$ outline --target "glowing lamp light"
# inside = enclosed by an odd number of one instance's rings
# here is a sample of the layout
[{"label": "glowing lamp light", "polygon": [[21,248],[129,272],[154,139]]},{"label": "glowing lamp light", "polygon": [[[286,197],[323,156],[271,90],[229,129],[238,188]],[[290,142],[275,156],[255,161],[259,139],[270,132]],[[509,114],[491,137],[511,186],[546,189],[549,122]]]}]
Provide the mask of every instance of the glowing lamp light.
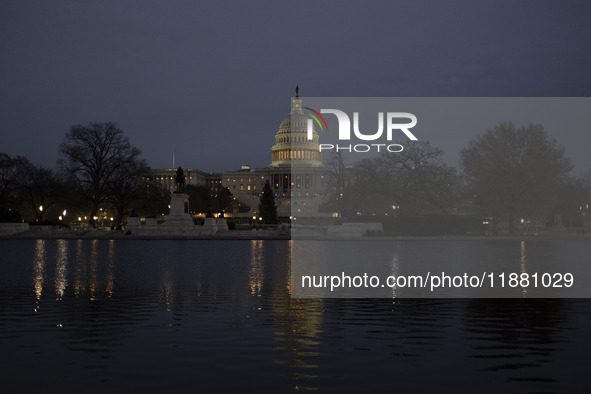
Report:
[{"label": "glowing lamp light", "polygon": [[42,212],[43,211],[43,207],[41,204],[39,207],[39,211]]},{"label": "glowing lamp light", "polygon": [[60,215],[59,218],[60,221],[64,218]]}]

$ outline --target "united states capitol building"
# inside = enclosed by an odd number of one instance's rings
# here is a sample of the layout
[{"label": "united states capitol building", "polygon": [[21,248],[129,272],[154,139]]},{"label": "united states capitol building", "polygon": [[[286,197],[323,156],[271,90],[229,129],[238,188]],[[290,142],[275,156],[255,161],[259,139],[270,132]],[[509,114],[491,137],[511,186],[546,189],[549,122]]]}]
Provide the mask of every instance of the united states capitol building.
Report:
[{"label": "united states capitol building", "polygon": [[[197,169],[183,169],[186,185],[200,185],[206,187],[213,198],[224,188],[228,188],[237,202],[249,206],[251,210],[247,215],[252,215],[256,213],[263,187],[268,179],[274,193],[279,217],[318,215],[318,206],[325,201],[328,184],[328,175],[322,161],[322,154],[319,149],[319,135],[314,127],[312,141],[307,138],[308,117],[302,110],[302,102],[296,90],[296,96],[292,100],[291,112],[281,122],[275,137],[275,143],[271,148],[271,162],[268,167],[252,169],[246,164],[239,170],[217,173],[207,173]],[[153,169],[141,179],[150,187],[157,186],[172,191],[176,189],[175,181],[176,169]]]}]

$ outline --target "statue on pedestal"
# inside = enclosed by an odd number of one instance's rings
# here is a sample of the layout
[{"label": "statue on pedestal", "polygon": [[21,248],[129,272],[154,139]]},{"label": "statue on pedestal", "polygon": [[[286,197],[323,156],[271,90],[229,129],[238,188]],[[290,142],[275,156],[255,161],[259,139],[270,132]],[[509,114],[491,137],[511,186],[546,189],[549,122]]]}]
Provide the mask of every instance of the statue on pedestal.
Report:
[{"label": "statue on pedestal", "polygon": [[175,181],[176,186],[177,184],[177,192],[181,192],[181,191],[184,187],[185,183],[185,179],[184,172],[181,166],[179,166],[176,172]]}]

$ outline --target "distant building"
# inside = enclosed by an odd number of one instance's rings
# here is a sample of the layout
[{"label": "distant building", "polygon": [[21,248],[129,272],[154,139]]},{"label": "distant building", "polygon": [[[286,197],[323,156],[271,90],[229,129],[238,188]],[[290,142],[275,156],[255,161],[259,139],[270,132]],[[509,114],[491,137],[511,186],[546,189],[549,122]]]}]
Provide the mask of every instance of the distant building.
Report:
[{"label": "distant building", "polygon": [[[269,181],[275,196],[279,217],[302,216],[316,214],[319,206],[325,196],[327,174],[322,162],[322,154],[319,149],[319,136],[314,128],[312,141],[307,139],[308,118],[302,110],[302,101],[296,91],[296,96],[292,101],[291,113],[283,119],[275,136],[275,143],[271,148],[271,162],[269,167],[253,169],[248,165],[244,165],[238,170],[210,174],[194,169],[184,169],[186,185],[204,185],[214,198],[224,188],[228,188],[236,200],[249,206],[251,210],[247,215],[256,215],[260,198],[265,182]],[[157,185],[172,191],[176,189],[175,182],[176,169],[150,170],[143,178],[150,185]]]},{"label": "distant building", "polygon": [[[147,187],[158,187],[169,190],[172,192],[176,190],[175,180],[177,169],[151,169],[140,178],[145,182]],[[206,185],[206,181],[208,174],[202,171],[195,169],[183,169],[185,180],[185,185]]]}]

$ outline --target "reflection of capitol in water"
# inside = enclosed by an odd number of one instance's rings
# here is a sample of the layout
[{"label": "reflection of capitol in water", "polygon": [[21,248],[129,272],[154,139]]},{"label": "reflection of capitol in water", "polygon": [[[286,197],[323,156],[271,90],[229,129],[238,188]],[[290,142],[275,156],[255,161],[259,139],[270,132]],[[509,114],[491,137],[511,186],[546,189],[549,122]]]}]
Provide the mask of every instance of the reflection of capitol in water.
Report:
[{"label": "reflection of capitol in water", "polygon": [[[77,337],[87,332],[98,338],[111,331],[117,333],[95,342],[93,346],[111,345],[127,331],[147,320],[150,326],[168,328],[186,326],[186,335],[197,333],[204,339],[197,341],[204,347],[208,337],[215,339],[220,331],[231,337],[252,326],[259,327],[273,343],[267,349],[274,365],[289,379],[291,385],[298,390],[311,389],[319,373],[317,359],[320,354],[324,302],[318,299],[291,299],[291,279],[289,261],[291,242],[255,240],[229,242],[189,241],[47,240],[36,240],[30,264],[36,312],[42,313],[59,327],[70,331],[72,348],[78,348]],[[66,311],[65,316],[55,317],[58,310]]]},{"label": "reflection of capitol in water", "polygon": [[[31,359],[45,368],[35,370],[35,391],[55,383],[57,379],[75,382],[80,391],[110,392],[108,384],[129,383],[128,375],[143,376],[132,384],[144,393],[155,387],[178,392],[180,387],[195,387],[204,392],[276,392],[318,390],[362,392],[377,375],[384,387],[391,387],[392,371],[396,371],[396,382],[403,382],[402,391],[429,391],[421,378],[436,370],[445,378],[460,370],[464,380],[448,380],[456,392],[490,377],[492,392],[523,391],[523,382],[534,382],[529,391],[577,392],[580,386],[572,381],[573,376],[586,376],[585,364],[580,362],[581,350],[588,346],[589,304],[586,300],[519,299],[515,300],[482,299],[452,300],[382,299],[332,300],[291,298],[290,259],[294,241],[248,240],[197,241],[143,240],[4,240],[0,264],[1,331],[5,377],[26,386]],[[501,249],[512,272],[533,274],[540,256],[584,259],[591,250],[589,243],[562,241],[443,242],[412,240],[387,254],[389,275],[405,275],[406,262],[416,262],[425,246],[442,248],[460,262],[461,257],[474,264]],[[110,377],[107,383],[96,381],[97,374]],[[387,289],[395,298],[402,289]],[[462,341],[449,341],[450,335]],[[552,379],[552,386],[541,386]]]},{"label": "reflection of capitol in water", "polygon": [[[294,389],[299,390],[312,389],[310,379],[318,377],[319,371],[315,359],[320,356],[319,348],[321,343],[321,339],[323,316],[323,299],[292,299],[282,286],[275,286],[273,290],[273,313],[276,321],[274,329],[275,339],[277,343],[275,350],[280,351],[280,356],[275,360],[276,364],[287,366],[290,372],[290,376],[294,381]],[[290,287],[289,281],[286,288]]]},{"label": "reflection of capitol in water", "polygon": [[[319,299],[299,299],[291,298],[291,275],[289,261],[285,261],[286,266],[280,277],[275,277],[268,284],[271,288],[271,294],[270,298],[273,317],[273,331],[276,344],[274,350],[278,351],[279,355],[275,360],[276,364],[287,368],[289,377],[293,382],[293,388],[297,390],[309,390],[314,388],[309,386],[312,379],[316,378],[318,373],[314,359],[319,356],[320,336],[322,325],[323,301]],[[251,241],[252,249],[250,265],[250,282],[251,295],[259,297],[263,288],[264,258],[264,240]],[[291,254],[292,241],[288,242],[287,256]],[[268,264],[277,264],[277,261],[268,261]]]}]

